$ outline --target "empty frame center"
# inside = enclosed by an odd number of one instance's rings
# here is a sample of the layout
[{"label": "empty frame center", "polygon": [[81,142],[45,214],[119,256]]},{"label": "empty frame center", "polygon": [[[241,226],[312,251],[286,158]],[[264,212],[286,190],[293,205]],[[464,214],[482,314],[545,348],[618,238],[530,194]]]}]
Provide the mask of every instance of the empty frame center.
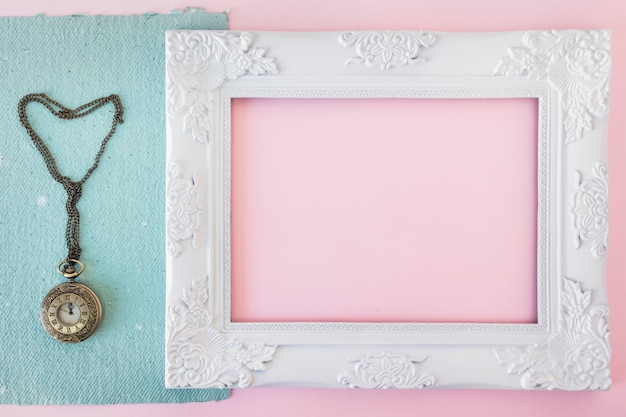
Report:
[{"label": "empty frame center", "polygon": [[349,321],[370,322],[485,322],[536,323],[537,319],[537,232],[537,99],[280,99],[237,98],[232,100],[231,215],[231,317],[233,322]]}]

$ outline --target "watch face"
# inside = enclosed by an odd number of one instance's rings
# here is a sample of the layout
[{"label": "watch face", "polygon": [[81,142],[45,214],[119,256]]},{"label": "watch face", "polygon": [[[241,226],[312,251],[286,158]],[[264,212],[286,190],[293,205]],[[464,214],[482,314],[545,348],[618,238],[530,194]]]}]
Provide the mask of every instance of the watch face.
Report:
[{"label": "watch face", "polygon": [[89,313],[85,300],[79,295],[72,293],[63,293],[54,299],[48,308],[48,315],[50,323],[61,333],[66,334],[73,334],[77,333],[84,328],[87,322]]},{"label": "watch face", "polygon": [[47,332],[56,339],[68,343],[75,343],[87,339],[97,328],[102,318],[102,309],[99,299],[91,289],[85,285],[77,283],[64,283],[52,289],[45,297],[40,310],[42,324]]}]

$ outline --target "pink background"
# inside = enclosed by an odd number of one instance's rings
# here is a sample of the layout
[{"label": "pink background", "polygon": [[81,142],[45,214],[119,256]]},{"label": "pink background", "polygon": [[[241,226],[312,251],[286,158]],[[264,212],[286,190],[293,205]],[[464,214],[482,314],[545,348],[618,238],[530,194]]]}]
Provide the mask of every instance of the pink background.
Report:
[{"label": "pink background", "polygon": [[282,30],[400,29],[421,29],[437,31],[478,31],[580,28],[606,28],[612,30],[614,51],[609,142],[612,193],[610,202],[611,242],[608,259],[608,282],[610,297],[613,358],[612,366],[613,388],[608,392],[570,393],[566,392],[432,391],[394,391],[278,389],[234,390],[231,399],[219,403],[148,405],[121,405],[90,407],[32,407],[0,406],[0,415],[65,417],[70,413],[88,413],[93,417],[116,415],[123,416],[165,416],[180,414],[188,416],[220,415],[325,416],[359,415],[364,416],[396,415],[479,416],[626,416],[626,310],[623,298],[626,288],[622,275],[626,269],[626,257],[620,255],[626,250],[626,225],[621,214],[626,212],[624,142],[626,119],[620,117],[626,106],[626,74],[624,48],[626,37],[626,5],[620,0],[528,0],[524,1],[476,0],[469,2],[461,0],[420,1],[416,0],[340,0],[324,3],[318,0],[268,0],[264,1],[240,0],[218,0],[190,3],[186,0],[103,1],[37,0],[23,0],[13,3],[3,3],[0,7],[1,15],[33,15],[40,12],[55,15],[80,13],[99,14],[122,14],[166,11],[187,6],[204,7],[211,11],[231,10],[231,29]]}]

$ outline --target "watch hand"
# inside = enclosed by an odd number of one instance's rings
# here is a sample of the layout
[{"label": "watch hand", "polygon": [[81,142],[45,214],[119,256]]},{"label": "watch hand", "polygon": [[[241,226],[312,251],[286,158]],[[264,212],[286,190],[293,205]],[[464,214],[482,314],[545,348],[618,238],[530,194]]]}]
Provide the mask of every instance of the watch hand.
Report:
[{"label": "watch hand", "polygon": [[69,315],[73,315],[74,313],[73,314],[73,309],[74,305],[71,303],[69,303],[68,306],[69,311]]}]

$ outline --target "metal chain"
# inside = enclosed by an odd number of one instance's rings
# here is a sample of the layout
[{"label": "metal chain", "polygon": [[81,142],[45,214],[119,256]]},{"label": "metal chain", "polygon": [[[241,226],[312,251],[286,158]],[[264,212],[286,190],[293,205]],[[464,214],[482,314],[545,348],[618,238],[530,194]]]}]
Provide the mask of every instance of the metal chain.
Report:
[{"label": "metal chain", "polygon": [[[80,224],[80,215],[76,205],[82,194],[82,186],[98,166],[106,145],[115,132],[118,124],[123,122],[123,106],[118,94],[100,98],[71,110],[44,94],[28,94],[21,99],[18,105],[18,111],[20,122],[28,133],[37,149],[41,154],[52,177],[63,186],[68,196],[66,207],[68,218],[65,236],[68,250],[68,254],[63,267],[63,271],[74,272],[73,260],[80,260],[81,249],[79,244]],[[70,120],[83,117],[110,103],[114,105],[115,111],[110,130],[101,143],[93,164],[86,172],[80,181],[74,182],[69,177],[62,175],[57,166],[56,162],[49,149],[31,126],[26,113],[26,106],[32,102],[39,103],[46,107],[54,116],[64,120]]]}]

